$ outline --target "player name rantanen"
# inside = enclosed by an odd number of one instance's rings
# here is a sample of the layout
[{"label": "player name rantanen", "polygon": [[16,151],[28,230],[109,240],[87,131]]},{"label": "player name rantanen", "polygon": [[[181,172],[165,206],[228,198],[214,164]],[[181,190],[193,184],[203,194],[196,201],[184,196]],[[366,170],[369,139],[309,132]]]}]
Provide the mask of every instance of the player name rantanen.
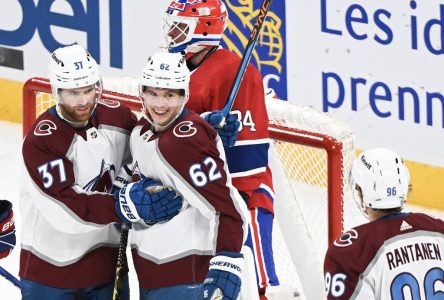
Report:
[{"label": "player name rantanen", "polygon": [[387,262],[390,270],[394,269],[405,264],[411,263],[424,260],[442,260],[441,251],[438,244],[434,243],[415,243],[393,249],[393,250],[386,253]]}]

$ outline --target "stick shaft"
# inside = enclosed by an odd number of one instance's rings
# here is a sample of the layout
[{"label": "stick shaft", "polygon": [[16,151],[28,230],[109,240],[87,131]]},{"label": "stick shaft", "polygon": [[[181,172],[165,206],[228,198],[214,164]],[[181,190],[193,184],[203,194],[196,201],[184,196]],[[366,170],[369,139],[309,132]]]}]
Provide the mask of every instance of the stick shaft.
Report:
[{"label": "stick shaft", "polygon": [[256,43],[263,24],[271,4],[271,0],[263,0],[262,5],[251,33],[247,44],[242,57],[241,62],[236,75],[227,100],[222,112],[224,117],[228,115],[232,108],[246,70],[252,55],[253,50]]},{"label": "stick shaft", "polygon": [[112,300],[121,300],[122,282],[122,278],[124,270],[127,266],[127,262],[126,251],[128,239],[129,227],[127,224],[122,224],[122,229],[118,253],[118,259],[116,269],[116,275],[114,284],[113,295]]},{"label": "stick shaft", "polygon": [[21,288],[21,284],[19,279],[18,279],[7,271],[2,267],[0,265],[0,275],[2,275],[4,277],[17,287],[20,288]]}]

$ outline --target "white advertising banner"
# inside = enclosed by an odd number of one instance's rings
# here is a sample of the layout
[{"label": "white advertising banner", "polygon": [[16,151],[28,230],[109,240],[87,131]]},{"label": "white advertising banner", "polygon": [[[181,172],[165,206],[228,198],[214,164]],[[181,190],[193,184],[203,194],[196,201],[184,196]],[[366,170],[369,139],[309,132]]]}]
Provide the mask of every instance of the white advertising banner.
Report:
[{"label": "white advertising banner", "polygon": [[61,45],[67,45],[76,42],[87,48],[100,64],[102,72],[107,76],[123,76],[138,77],[146,58],[164,43],[162,31],[163,15],[170,1],[161,0],[151,1],[93,0],[41,0],[27,1],[3,0],[0,12],[0,46],[19,50],[23,52],[24,70],[9,68],[0,68],[0,77],[20,81],[24,81],[32,76],[46,76],[50,52]]},{"label": "white advertising banner", "polygon": [[287,32],[292,33],[287,35],[289,98],[300,105],[309,105],[334,115],[349,123],[356,133],[358,148],[363,149],[380,146],[393,148],[407,159],[432,165],[444,167],[444,42],[444,3],[438,0],[422,1],[348,1],[328,0],[310,1],[287,1]]}]

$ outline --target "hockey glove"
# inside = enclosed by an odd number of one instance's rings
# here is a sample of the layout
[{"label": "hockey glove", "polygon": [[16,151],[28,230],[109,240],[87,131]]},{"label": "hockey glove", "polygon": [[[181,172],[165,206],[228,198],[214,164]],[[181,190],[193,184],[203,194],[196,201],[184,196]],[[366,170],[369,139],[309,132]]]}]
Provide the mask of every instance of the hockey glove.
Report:
[{"label": "hockey glove", "polygon": [[229,113],[225,120],[225,124],[221,125],[221,123],[224,117],[223,116],[222,111],[215,110],[217,111],[208,112],[203,114],[202,113],[202,117],[211,125],[215,128],[222,141],[224,147],[230,147],[234,146],[238,136],[238,132],[240,127],[240,122],[235,115]]},{"label": "hockey glove", "polygon": [[215,299],[236,300],[239,294],[241,285],[241,270],[243,263],[243,255],[239,253],[224,251],[218,254],[210,260],[209,271],[204,281],[202,288],[201,300],[211,300]]},{"label": "hockey glove", "polygon": [[130,183],[124,186],[119,192],[114,194],[116,199],[116,209],[119,216],[124,223],[133,222],[142,219],[149,225],[162,221],[168,221],[178,214],[182,207],[183,202],[183,198],[170,188],[165,188],[159,181],[146,177],[137,182]]},{"label": "hockey glove", "polygon": [[8,256],[14,247],[16,243],[15,226],[13,218],[12,203],[7,200],[0,200],[0,259]]}]

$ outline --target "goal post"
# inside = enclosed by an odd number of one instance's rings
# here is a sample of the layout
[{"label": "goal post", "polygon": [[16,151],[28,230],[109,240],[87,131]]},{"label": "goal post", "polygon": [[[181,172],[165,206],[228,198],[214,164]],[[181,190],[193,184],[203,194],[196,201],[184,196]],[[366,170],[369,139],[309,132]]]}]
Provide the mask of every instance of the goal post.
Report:
[{"label": "goal post", "polygon": [[338,176],[338,168],[342,168],[342,144],[333,138],[318,133],[312,132],[270,124],[269,129],[270,138],[271,138],[277,141],[282,141],[290,143],[295,143],[309,147],[314,147],[324,149],[327,153],[327,193],[329,201],[327,202],[328,222],[328,244],[331,244],[335,239],[339,237],[343,230],[343,177],[342,175]]}]

